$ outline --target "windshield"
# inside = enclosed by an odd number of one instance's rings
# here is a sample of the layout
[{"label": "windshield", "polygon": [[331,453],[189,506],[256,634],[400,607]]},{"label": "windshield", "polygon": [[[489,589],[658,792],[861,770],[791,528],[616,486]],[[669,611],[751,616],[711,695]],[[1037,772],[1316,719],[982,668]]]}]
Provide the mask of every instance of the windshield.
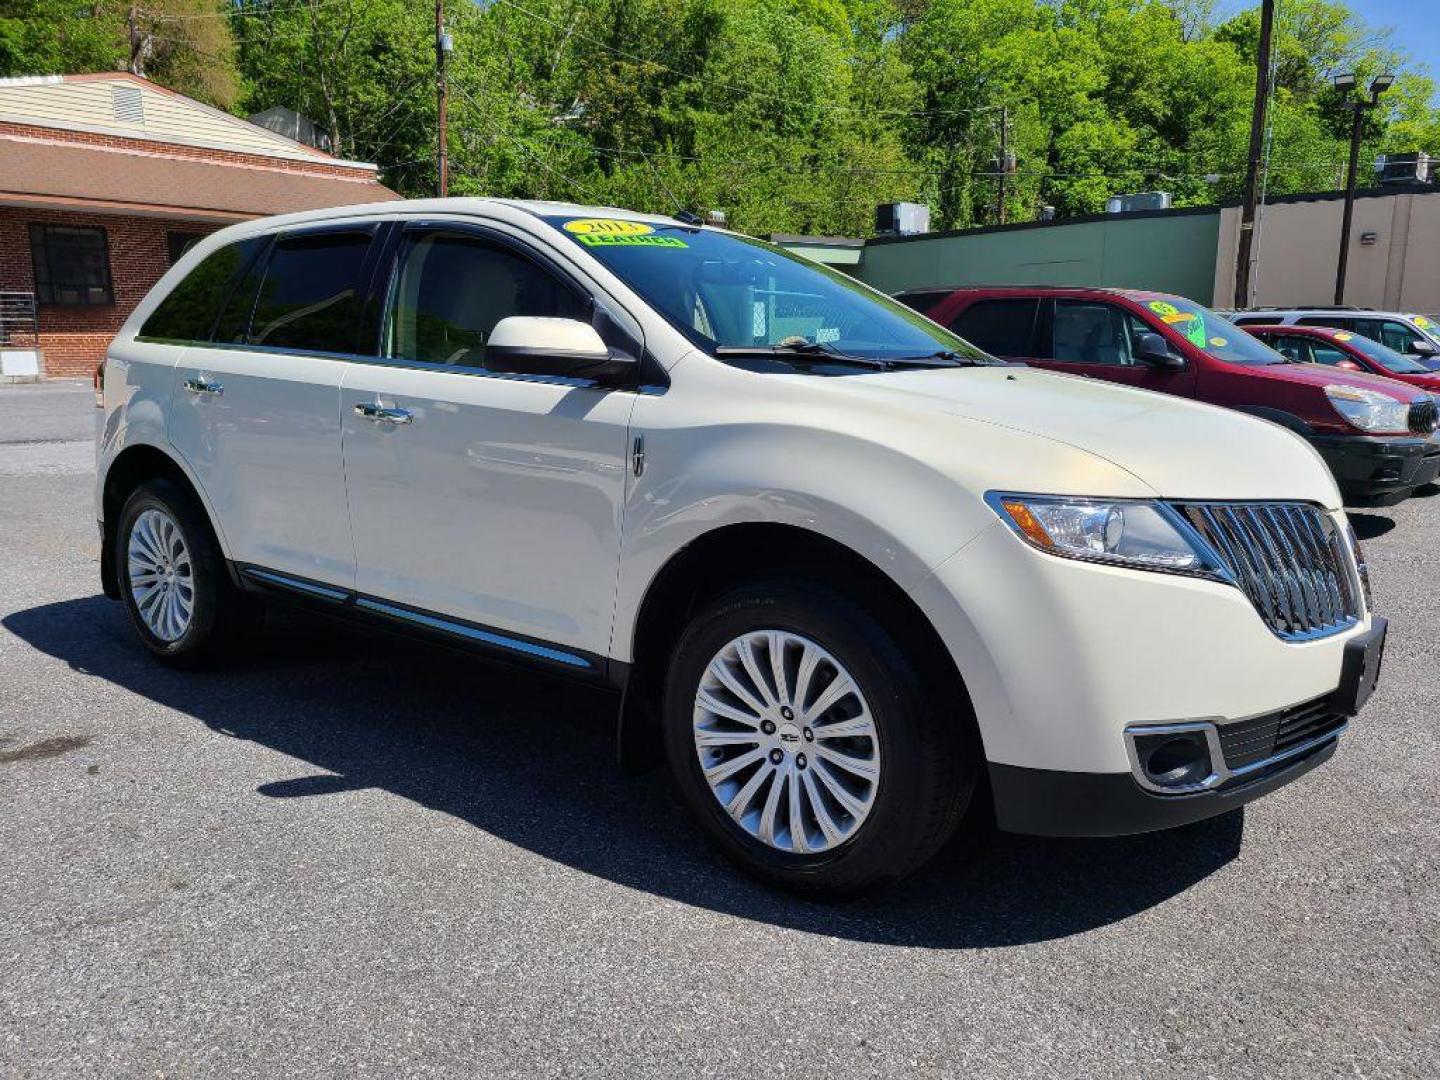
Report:
[{"label": "windshield", "polygon": [[1399,374],[1430,374],[1430,370],[1410,357],[1404,355],[1375,340],[1360,335],[1342,331],[1333,335],[1335,339],[1360,352],[1392,373]]},{"label": "windshield", "polygon": [[1166,296],[1162,298],[1141,298],[1140,303],[1153,315],[1188,339],[1191,343],[1211,356],[1229,363],[1248,366],[1267,366],[1286,363],[1285,357],[1209,309],[1177,296]]},{"label": "windshield", "polygon": [[1421,314],[1413,316],[1410,320],[1416,328],[1420,329],[1431,341],[1440,347],[1440,315],[1430,314]]},{"label": "windshield", "polygon": [[615,219],[550,216],[545,219],[605,265],[697,345],[712,352],[717,348],[814,349],[872,360],[911,360],[933,364],[1002,363],[904,306],[868,291],[841,273],[800,258],[770,244],[737,234],[686,226]]}]

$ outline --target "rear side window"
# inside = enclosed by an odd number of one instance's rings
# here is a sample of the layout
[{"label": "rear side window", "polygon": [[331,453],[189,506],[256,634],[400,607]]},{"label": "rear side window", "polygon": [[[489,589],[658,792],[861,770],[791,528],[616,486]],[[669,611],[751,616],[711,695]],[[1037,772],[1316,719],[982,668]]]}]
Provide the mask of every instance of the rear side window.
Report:
[{"label": "rear side window", "polygon": [[1326,316],[1311,316],[1298,319],[1296,324],[1303,326],[1317,326],[1348,330],[1353,332],[1357,330],[1356,321],[1350,318]]},{"label": "rear side window", "polygon": [[169,293],[141,327],[140,338],[176,342],[201,342],[210,340],[211,331],[232,281],[248,263],[264,240],[260,238],[253,238],[221,247],[206,257]]},{"label": "rear side window", "polygon": [[968,341],[993,355],[1003,357],[1024,357],[1033,355],[1033,336],[1039,301],[1035,299],[1004,299],[982,300],[965,309],[951,324],[950,328]]},{"label": "rear side window", "polygon": [[249,333],[240,339],[250,344],[306,351],[353,353],[362,316],[362,272],[371,238],[370,232],[310,233],[278,239],[272,247],[255,302]]}]

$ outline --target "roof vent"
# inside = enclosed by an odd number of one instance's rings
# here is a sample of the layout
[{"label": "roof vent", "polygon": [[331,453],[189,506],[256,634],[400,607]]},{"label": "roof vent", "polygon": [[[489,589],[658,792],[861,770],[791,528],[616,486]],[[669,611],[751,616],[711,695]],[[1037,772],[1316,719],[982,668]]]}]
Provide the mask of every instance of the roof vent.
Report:
[{"label": "roof vent", "polygon": [[128,86],[113,86],[112,91],[114,116],[119,123],[143,126],[145,121],[142,94],[138,87]]}]

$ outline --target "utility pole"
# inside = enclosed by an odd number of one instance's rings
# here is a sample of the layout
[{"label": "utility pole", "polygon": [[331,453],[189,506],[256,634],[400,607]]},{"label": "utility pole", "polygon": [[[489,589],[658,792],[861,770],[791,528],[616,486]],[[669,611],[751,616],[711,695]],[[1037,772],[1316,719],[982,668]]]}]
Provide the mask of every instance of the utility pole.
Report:
[{"label": "utility pole", "polygon": [[437,169],[438,177],[437,192],[440,197],[448,197],[448,141],[447,137],[448,81],[446,69],[447,56],[453,47],[452,39],[444,28],[444,0],[436,0],[435,11],[435,34],[437,91]]},{"label": "utility pole", "polygon": [[[1393,75],[1384,74],[1376,77],[1370,84],[1368,100],[1356,100],[1351,96],[1341,105],[1352,112],[1352,127],[1338,260],[1334,302],[1338,306],[1343,305],[1348,261],[1348,252],[1357,180],[1358,163],[1365,113],[1378,107],[1380,95],[1393,83]],[[1333,82],[1337,89],[1348,93],[1355,87],[1357,80],[1353,73],[1334,76]]]},{"label": "utility pole", "polygon": [[1002,105],[1001,109],[998,195],[997,204],[997,222],[1002,225],[1007,222],[1006,203],[1010,165],[1008,146],[1008,134],[1009,128],[1008,105]]},{"label": "utility pole", "polygon": [[1275,0],[1262,0],[1260,37],[1257,53],[1256,81],[1247,159],[1247,169],[1242,198],[1235,276],[1233,306],[1241,310],[1249,305],[1251,297],[1252,248],[1258,189],[1258,176],[1262,161],[1270,83],[1271,53]]}]

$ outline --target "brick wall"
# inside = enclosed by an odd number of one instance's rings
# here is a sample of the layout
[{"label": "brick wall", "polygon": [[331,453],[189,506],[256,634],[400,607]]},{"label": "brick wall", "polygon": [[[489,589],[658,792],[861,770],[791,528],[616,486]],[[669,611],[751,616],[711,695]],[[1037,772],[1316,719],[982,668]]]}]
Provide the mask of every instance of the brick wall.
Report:
[{"label": "brick wall", "polygon": [[167,232],[209,233],[219,227],[213,222],[197,222],[53,211],[0,208],[0,290],[35,291],[28,225],[33,222],[104,227],[107,233],[114,304],[102,306],[39,306],[39,344],[43,351],[44,373],[47,377],[89,377],[103,356],[107,344],[140,300],[169,267]]}]

